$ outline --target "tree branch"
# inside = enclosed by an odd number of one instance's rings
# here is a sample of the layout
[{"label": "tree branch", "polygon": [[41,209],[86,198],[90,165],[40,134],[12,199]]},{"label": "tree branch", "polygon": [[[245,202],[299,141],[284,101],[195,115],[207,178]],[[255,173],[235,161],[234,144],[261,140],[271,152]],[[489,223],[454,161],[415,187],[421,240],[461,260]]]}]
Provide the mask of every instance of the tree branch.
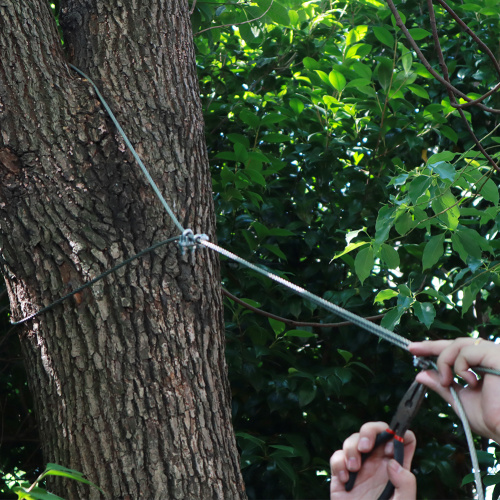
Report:
[{"label": "tree branch", "polygon": [[[284,323],[290,326],[297,327],[333,328],[336,328],[353,324],[352,322],[348,321],[333,323],[303,322],[293,320],[272,314],[261,309],[254,307],[232,294],[224,288],[222,288],[222,293],[231,300],[258,314]],[[367,320],[372,321],[379,320],[385,316],[385,313],[364,318]]]},{"label": "tree branch", "polygon": [[[434,43],[439,63],[443,72],[444,78],[446,82],[450,83],[450,80],[447,66],[445,62],[441,47],[437,30],[437,25],[432,0],[427,0],[429,12],[429,16]],[[450,104],[454,105],[458,110],[460,115],[464,122],[471,137],[478,148],[490,164],[495,170],[500,171],[500,168],[490,155],[486,151],[470,126],[463,110],[459,105],[453,92],[447,87],[448,94],[450,99]]]},{"label": "tree branch", "polygon": [[[410,44],[417,54],[417,55],[424,66],[433,76],[449,90],[460,97],[464,99],[468,102],[472,102],[472,99],[455,87],[448,81],[445,79],[434,70],[429,62],[421,51],[404,24],[392,0],[387,0],[388,5],[396,21],[397,26],[400,28]],[[475,104],[481,109],[486,112],[497,114],[500,114],[500,109],[490,108],[480,103]]]}]

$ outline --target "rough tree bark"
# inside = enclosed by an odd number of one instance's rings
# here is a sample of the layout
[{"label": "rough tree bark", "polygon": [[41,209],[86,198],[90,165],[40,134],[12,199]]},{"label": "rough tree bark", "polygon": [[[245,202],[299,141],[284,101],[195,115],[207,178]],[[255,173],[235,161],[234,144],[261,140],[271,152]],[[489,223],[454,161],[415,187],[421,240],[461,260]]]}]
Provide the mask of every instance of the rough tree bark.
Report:
[{"label": "rough tree bark", "polygon": [[[90,75],[96,82],[183,225],[214,237],[214,220],[210,184],[187,0],[69,0],[62,5],[60,20],[66,46],[64,54],[47,0],[0,1],[0,171],[1,261],[15,320],[35,311],[122,260],[160,240],[179,233],[159,203],[88,83],[67,67],[67,60]],[[175,245],[160,249],[19,328],[45,459],[83,472],[112,498],[146,499],[245,498],[230,413],[230,397],[225,365],[221,299],[217,259],[205,249],[183,256]],[[77,482],[56,483],[56,493],[69,498],[92,498],[100,495]]]}]

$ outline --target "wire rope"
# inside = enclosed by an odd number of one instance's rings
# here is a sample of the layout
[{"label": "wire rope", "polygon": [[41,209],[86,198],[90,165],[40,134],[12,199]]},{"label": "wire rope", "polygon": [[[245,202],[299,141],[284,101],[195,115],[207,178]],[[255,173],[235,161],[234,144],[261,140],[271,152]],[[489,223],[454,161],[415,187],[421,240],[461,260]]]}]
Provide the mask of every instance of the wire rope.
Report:
[{"label": "wire rope", "polygon": [[68,65],[70,67],[88,81],[93,87],[98,97],[121,135],[126,145],[129,149],[143,172],[154,191],[156,195],[175,224],[182,233],[185,230],[176,217],[171,208],[164,198],[158,187],[140,158],[112,111],[92,79],[79,69],[71,64]]},{"label": "wire rope", "polygon": [[91,286],[112,273],[136,259],[164,245],[174,241],[179,240],[182,236],[175,236],[159,242],[138,253],[109,269],[95,278],[84,284],[45,307],[37,311],[18,321],[11,321],[11,325],[19,325],[28,321],[50,310],[72,296],[82,291],[86,288]]}]

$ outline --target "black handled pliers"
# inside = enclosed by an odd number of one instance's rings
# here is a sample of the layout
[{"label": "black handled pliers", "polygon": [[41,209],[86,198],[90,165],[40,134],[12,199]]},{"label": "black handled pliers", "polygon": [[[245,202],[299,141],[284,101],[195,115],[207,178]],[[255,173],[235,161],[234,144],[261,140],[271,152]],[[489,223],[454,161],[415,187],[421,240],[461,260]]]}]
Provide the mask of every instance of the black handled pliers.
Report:
[{"label": "black handled pliers", "polygon": [[[394,438],[394,457],[399,464],[403,465],[404,453],[404,441],[403,437],[409,426],[419,409],[427,391],[426,387],[416,381],[414,381],[402,399],[392,420],[388,429],[377,435],[373,449],[368,453],[361,453],[362,463],[370,456],[374,449]],[[394,485],[389,481],[378,500],[388,500],[392,495],[394,491]],[[357,476],[357,472],[349,472],[349,479],[345,486],[345,491],[351,491],[354,485]]]}]

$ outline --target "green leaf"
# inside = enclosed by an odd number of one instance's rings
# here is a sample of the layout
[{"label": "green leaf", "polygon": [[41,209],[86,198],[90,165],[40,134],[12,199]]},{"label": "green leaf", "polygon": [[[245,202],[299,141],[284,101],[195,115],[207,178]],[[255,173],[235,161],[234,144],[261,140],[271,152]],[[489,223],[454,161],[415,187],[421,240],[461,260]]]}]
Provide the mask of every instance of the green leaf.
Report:
[{"label": "green leaf", "polygon": [[349,31],[346,36],[345,46],[347,47],[352,44],[356,43],[365,37],[366,33],[367,33],[368,27],[367,25],[359,25]]},{"label": "green leaf", "polygon": [[409,212],[405,212],[399,216],[396,220],[394,226],[397,232],[402,236],[404,235],[415,225],[412,216]]},{"label": "green leaf", "polygon": [[412,306],[416,316],[417,316],[418,320],[422,323],[429,329],[434,321],[436,313],[434,306],[429,302],[421,302],[415,301]]},{"label": "green leaf", "polygon": [[381,321],[381,325],[391,331],[393,331],[394,327],[400,322],[401,316],[405,313],[405,309],[398,307],[396,307],[387,312]]},{"label": "green leaf", "polygon": [[291,8],[288,12],[289,18],[290,18],[290,22],[292,26],[297,26],[299,22],[299,16],[297,11],[292,9]]},{"label": "green leaf", "polygon": [[280,445],[271,445],[268,447],[272,448],[285,452],[289,456],[296,456],[295,450],[294,448],[290,446]]},{"label": "green leaf", "polygon": [[287,257],[279,247],[277,244],[263,244],[262,247],[265,248],[278,257],[286,261]]},{"label": "green leaf", "polygon": [[379,292],[376,296],[374,300],[374,303],[382,303],[386,300],[392,299],[398,295],[398,291],[391,289],[387,289]]},{"label": "green leaf", "polygon": [[304,109],[304,105],[302,101],[296,98],[291,98],[289,104],[292,109],[297,115],[301,114]]},{"label": "green leaf", "polygon": [[249,168],[245,168],[244,172],[251,180],[253,182],[264,187],[266,186],[266,181],[264,177],[259,171]]},{"label": "green leaf", "polygon": [[338,348],[337,351],[343,358],[346,363],[350,363],[348,362],[352,359],[353,355],[351,352]]},{"label": "green leaf", "polygon": [[310,383],[306,383],[301,386],[299,393],[299,406],[302,407],[306,406],[314,400],[316,395],[317,389],[316,385]]},{"label": "green leaf", "polygon": [[305,68],[311,70],[315,70],[319,69],[320,66],[318,62],[314,59],[310,57],[305,57],[303,60],[303,64]]},{"label": "green leaf", "polygon": [[409,186],[408,191],[410,198],[413,204],[416,204],[418,200],[429,188],[432,182],[432,178],[424,175],[421,175],[414,178],[411,182]]},{"label": "green leaf", "polygon": [[268,113],[263,116],[261,121],[261,125],[267,125],[279,123],[288,119],[288,117],[282,114],[278,113]]},{"label": "green leaf", "polygon": [[435,163],[431,166],[432,170],[442,179],[452,182],[455,180],[457,173],[453,165],[447,162],[441,161]]},{"label": "green leaf", "polygon": [[488,179],[483,185],[480,190],[480,194],[482,195],[484,199],[493,203],[496,207],[499,202],[499,194],[498,187],[492,179]]},{"label": "green leaf", "polygon": [[342,252],[334,256],[332,260],[334,260],[341,257],[346,254],[358,248],[363,246],[368,245],[368,242],[363,241],[359,241],[361,242],[349,243]]},{"label": "green leaf", "polygon": [[47,476],[51,475],[64,477],[78,481],[96,488],[100,491],[103,492],[101,488],[84,477],[83,473],[72,469],[67,468],[57,464],[52,463],[48,463],[44,472],[42,476]]},{"label": "green leaf", "polygon": [[359,76],[357,77],[368,79],[366,80],[371,80],[372,76],[372,69],[367,65],[363,63],[359,62],[355,62],[352,66],[352,70]]},{"label": "green leaf", "polygon": [[500,484],[500,474],[495,474],[493,475],[489,474],[483,477],[483,484],[486,486],[488,486]]},{"label": "green leaf", "polygon": [[355,271],[362,284],[369,275],[370,275],[374,264],[373,247],[369,246],[359,251],[355,259]]},{"label": "green leaf", "polygon": [[396,214],[396,208],[387,205],[382,207],[379,211],[376,222],[375,229],[376,229],[375,236],[375,250],[378,251],[378,246],[387,240],[391,229],[394,223],[394,218]]},{"label": "green leaf", "polygon": [[389,30],[382,26],[374,26],[373,29],[375,35],[378,40],[392,49],[392,47],[393,49],[395,44],[394,37],[389,31]]},{"label": "green leaf", "polygon": [[259,0],[259,6],[263,14],[266,10],[271,5],[270,10],[267,12],[267,16],[273,21],[280,26],[290,26],[290,18],[288,14],[288,10],[284,7],[277,1],[275,1],[271,4],[272,0]]},{"label": "green leaf", "polygon": [[322,81],[330,87],[333,87],[332,83],[331,83],[327,74],[323,71],[319,70],[315,70],[315,71]]},{"label": "green leaf", "polygon": [[450,299],[450,298],[441,292],[437,290],[431,288],[427,288],[421,292],[420,293],[433,297],[449,305],[454,307],[455,305]]},{"label": "green leaf", "polygon": [[365,78],[356,78],[356,79],[349,81],[349,83],[345,86],[348,88],[354,87],[355,88],[363,87],[367,86],[371,84],[371,81]]},{"label": "green leaf", "polygon": [[454,231],[457,227],[460,214],[456,199],[449,189],[440,196],[432,201],[431,205],[434,212],[438,219],[446,225],[450,230]]},{"label": "green leaf", "polygon": [[449,151],[444,151],[439,153],[434,154],[428,159],[427,164],[427,165],[431,165],[440,162],[444,161],[445,162],[451,162],[457,154]]},{"label": "green leaf", "polygon": [[240,112],[239,117],[242,122],[250,126],[251,128],[258,129],[260,124],[260,118],[255,114],[245,109]]},{"label": "green leaf", "polygon": [[477,290],[471,286],[467,286],[463,288],[462,307],[462,316],[466,313],[474,301],[477,295]]},{"label": "green leaf", "polygon": [[237,438],[239,438],[247,440],[260,447],[263,449],[265,445],[265,441],[257,437],[247,433],[243,432],[236,432],[235,434]]},{"label": "green leaf", "polygon": [[276,336],[280,335],[285,331],[286,325],[281,321],[276,320],[272,318],[268,318],[268,321]]},{"label": "green leaf", "polygon": [[431,237],[427,243],[424,249],[422,260],[422,264],[423,270],[433,267],[438,261],[444,252],[444,248],[445,232]]},{"label": "green leaf", "polygon": [[458,134],[450,127],[446,125],[442,125],[439,129],[443,135],[454,143],[456,144],[458,141]]},{"label": "green leaf", "polygon": [[455,233],[460,240],[467,254],[477,259],[481,259],[482,253],[481,242],[483,238],[476,231],[472,229],[468,229],[464,228],[459,230]]},{"label": "green leaf", "polygon": [[394,269],[398,268],[400,264],[400,260],[399,255],[396,249],[391,246],[384,243],[381,248],[381,258],[387,265],[390,269]]},{"label": "green leaf", "polygon": [[18,495],[18,500],[22,499],[31,500],[64,500],[63,498],[49,492],[43,488],[38,487],[30,488],[19,486],[14,486],[10,490]]},{"label": "green leaf", "polygon": [[377,67],[377,72],[378,80],[383,90],[386,92],[388,91],[391,84],[393,73],[393,66],[392,61],[384,59]]},{"label": "green leaf", "polygon": [[239,143],[243,145],[247,150],[250,148],[250,142],[247,136],[241,134],[235,133],[231,133],[227,135],[227,136],[230,141],[234,143]]},{"label": "green leaf", "polygon": [[283,335],[286,337],[293,337],[306,338],[317,337],[317,334],[308,331],[295,329],[297,330],[292,330],[288,331]]},{"label": "green leaf", "polygon": [[475,478],[474,473],[470,473],[465,476],[464,477],[462,481],[461,486],[462,487],[473,482],[474,482]]},{"label": "green leaf", "polygon": [[292,482],[292,484],[295,484],[297,480],[297,476],[292,466],[285,460],[281,458],[275,458],[276,465],[277,465],[279,469],[281,469]]},{"label": "green leaf", "polygon": [[424,29],[420,28],[412,28],[408,30],[413,39],[416,41],[420,40],[427,37],[431,35],[432,34],[428,31]]},{"label": "green leaf", "polygon": [[262,136],[262,140],[266,142],[267,143],[281,143],[291,141],[291,137],[287,135],[279,133],[269,133]]},{"label": "green leaf", "polygon": [[340,92],[345,88],[346,84],[346,80],[343,74],[337,71],[333,70],[332,70],[328,76],[329,81],[334,88],[338,91]]},{"label": "green leaf", "polygon": [[426,99],[430,99],[428,92],[422,87],[420,85],[416,84],[412,84],[407,86],[408,89],[413,93],[419,97]]},{"label": "green leaf", "polygon": [[248,152],[247,148],[242,144],[238,142],[234,144],[235,158],[236,161],[243,163],[247,160],[249,155]]}]

